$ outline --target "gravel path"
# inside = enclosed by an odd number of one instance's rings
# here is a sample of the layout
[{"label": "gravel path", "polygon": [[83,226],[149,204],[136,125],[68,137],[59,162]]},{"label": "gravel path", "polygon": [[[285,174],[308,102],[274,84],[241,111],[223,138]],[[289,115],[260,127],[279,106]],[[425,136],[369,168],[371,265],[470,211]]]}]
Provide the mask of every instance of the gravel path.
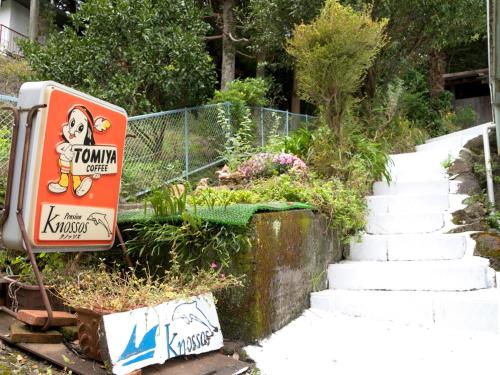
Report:
[{"label": "gravel path", "polygon": [[8,375],[12,374],[19,375],[57,375],[70,374],[60,370],[51,365],[13,347],[6,345],[0,340],[0,375]]},{"label": "gravel path", "polygon": [[494,374],[498,373],[498,356],[500,345],[500,336],[488,333],[447,331],[410,325],[374,321],[369,319],[344,316],[310,309],[297,319],[258,345],[244,348],[248,355],[254,360],[262,375],[326,374],[345,375],[377,374],[392,375],[440,375],[444,374],[465,375],[485,373]]}]

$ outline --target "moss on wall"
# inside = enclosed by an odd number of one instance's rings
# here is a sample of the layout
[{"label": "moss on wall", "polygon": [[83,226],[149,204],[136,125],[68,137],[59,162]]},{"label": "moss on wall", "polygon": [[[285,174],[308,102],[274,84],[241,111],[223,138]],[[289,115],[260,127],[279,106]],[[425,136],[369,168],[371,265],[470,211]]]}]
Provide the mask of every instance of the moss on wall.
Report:
[{"label": "moss on wall", "polygon": [[264,337],[279,329],[300,315],[309,305],[309,295],[314,285],[326,287],[326,271],[328,264],[341,259],[342,249],[337,235],[328,225],[324,217],[309,210],[298,210],[294,211],[264,213],[255,215],[251,223],[252,237],[252,245],[245,251],[237,254],[231,273],[247,275],[244,288],[224,292],[218,295],[218,311],[224,336],[230,338],[251,342]]}]

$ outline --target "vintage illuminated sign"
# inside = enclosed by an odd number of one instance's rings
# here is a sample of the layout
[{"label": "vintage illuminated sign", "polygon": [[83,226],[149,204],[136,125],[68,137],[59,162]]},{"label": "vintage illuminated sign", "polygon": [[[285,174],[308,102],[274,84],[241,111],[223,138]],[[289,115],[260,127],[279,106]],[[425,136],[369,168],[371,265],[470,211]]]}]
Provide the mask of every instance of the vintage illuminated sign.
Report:
[{"label": "vintage illuminated sign", "polygon": [[[23,212],[26,229],[34,250],[85,250],[108,249],[114,242],[118,202],[126,132],[127,116],[123,109],[53,82],[30,82],[21,87],[18,105],[22,108],[29,108],[35,105],[46,104],[45,108],[39,109],[33,121],[29,154]],[[25,126],[21,126],[15,160],[16,164],[13,182],[13,193],[10,215],[3,229],[3,241],[7,247],[22,249],[21,235],[15,215],[17,199],[21,179],[20,172],[26,133]],[[21,111],[21,125],[26,124],[27,114]]]}]

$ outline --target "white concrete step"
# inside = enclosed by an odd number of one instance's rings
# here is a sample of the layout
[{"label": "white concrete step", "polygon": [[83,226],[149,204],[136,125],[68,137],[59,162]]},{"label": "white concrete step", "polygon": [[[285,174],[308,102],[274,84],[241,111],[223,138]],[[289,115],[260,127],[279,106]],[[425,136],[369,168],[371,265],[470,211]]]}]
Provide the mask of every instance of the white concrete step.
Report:
[{"label": "white concrete step", "polygon": [[432,150],[427,152],[417,152],[398,154],[394,154],[390,155],[391,163],[389,165],[394,168],[399,169],[416,168],[414,169],[431,168],[442,168],[441,152],[438,150]]},{"label": "white concrete step", "polygon": [[456,152],[461,149],[465,143],[461,137],[455,137],[455,138],[439,140],[439,141],[417,145],[416,148],[417,152],[435,152],[439,155],[438,157],[443,160],[447,159],[448,155],[454,156],[458,153]]},{"label": "white concrete step", "polygon": [[366,197],[367,204],[368,208],[371,213],[391,213],[406,212],[445,211],[450,207],[449,198],[448,194],[433,194],[429,195],[379,195]]},{"label": "white concrete step", "polygon": [[477,257],[470,257],[458,260],[418,261],[363,262],[353,261],[343,261],[339,263],[330,265],[328,269],[328,277],[330,289],[367,290],[418,290],[441,291],[455,291],[483,289],[494,286],[494,273],[489,267],[488,259]]},{"label": "white concrete step", "polygon": [[481,124],[476,126],[472,127],[459,131],[448,134],[430,139],[425,142],[428,143],[432,143],[438,141],[444,140],[455,139],[456,137],[460,137],[466,139],[471,139],[478,135],[481,135],[484,127],[487,124]]},{"label": "white concrete step", "polygon": [[354,237],[351,241],[349,252],[347,259],[354,261],[408,261],[431,260],[446,260],[459,259],[463,258],[467,249],[468,240],[468,236],[463,234],[428,234],[424,235],[420,234],[384,235],[372,235],[364,234],[358,242]]},{"label": "white concrete step", "polygon": [[435,325],[445,328],[485,331],[499,334],[500,326],[500,310],[499,306],[500,298],[499,290],[494,288],[474,291],[460,292],[429,292],[407,291],[361,291],[339,290],[327,290],[311,294],[311,307],[331,312],[341,313],[352,316],[360,316],[378,320],[408,323],[414,323],[427,326]]},{"label": "white concrete step", "polygon": [[440,180],[436,179],[437,180],[432,180],[402,181],[389,183],[382,181],[375,182],[373,188],[374,195],[441,195],[449,193],[449,181],[445,179]]},{"label": "white concrete step", "polygon": [[443,228],[445,223],[444,212],[429,212],[411,213],[405,212],[403,213],[369,213],[366,228],[366,232],[369,234],[394,234],[417,233],[428,233],[435,232]]},{"label": "white concrete step", "polygon": [[443,168],[424,168],[418,169],[391,169],[390,174],[393,182],[416,181],[427,181],[442,180],[447,179],[447,171]]}]

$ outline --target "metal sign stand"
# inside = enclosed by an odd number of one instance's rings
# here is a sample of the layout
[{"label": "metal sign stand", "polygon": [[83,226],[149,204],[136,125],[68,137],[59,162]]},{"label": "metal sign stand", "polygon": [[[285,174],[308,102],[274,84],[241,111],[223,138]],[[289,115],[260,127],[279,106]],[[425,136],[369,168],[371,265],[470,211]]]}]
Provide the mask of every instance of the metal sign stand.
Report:
[{"label": "metal sign stand", "polygon": [[[14,169],[14,162],[17,149],[17,142],[20,124],[20,112],[28,112],[21,170],[19,192],[16,213],[17,220],[22,235],[24,247],[28,256],[38,285],[33,287],[40,292],[44,306],[47,312],[47,320],[41,330],[46,331],[51,327],[53,319],[53,311],[48,296],[46,288],[43,282],[43,278],[38,266],[26,229],[23,217],[23,206],[25,193],[26,175],[31,139],[31,132],[34,118],[40,109],[45,108],[46,104],[36,105],[30,108],[0,107],[0,110],[11,110],[14,115],[14,125],[12,139],[12,144],[9,158],[8,177],[3,215],[0,219],[2,226],[8,218],[10,209]],[[127,251],[123,238],[117,224],[116,225],[116,232],[126,261],[129,266],[133,266]],[[5,306],[0,306],[0,310],[5,312],[14,317],[17,317],[17,313]],[[13,280],[14,284],[20,282]]]}]

